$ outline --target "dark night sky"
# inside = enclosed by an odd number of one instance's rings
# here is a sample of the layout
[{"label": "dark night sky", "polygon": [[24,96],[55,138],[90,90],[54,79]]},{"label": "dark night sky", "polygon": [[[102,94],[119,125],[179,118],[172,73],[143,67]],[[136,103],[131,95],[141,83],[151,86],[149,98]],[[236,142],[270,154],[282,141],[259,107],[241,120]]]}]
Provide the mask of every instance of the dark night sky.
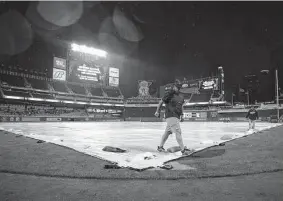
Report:
[{"label": "dark night sky", "polygon": [[[12,17],[0,17],[0,24],[11,28],[1,34],[0,41],[2,55],[4,47],[17,56],[9,57],[14,59],[24,55],[18,61],[32,57],[39,57],[41,62],[53,54],[58,56],[66,54],[63,49],[65,45],[64,41],[76,41],[103,48],[114,54],[113,63],[121,69],[121,87],[129,93],[134,93],[136,89],[135,85],[139,79],[156,79],[160,85],[173,80],[177,76],[184,76],[197,78],[201,76],[206,76],[215,71],[220,64],[224,67],[226,86],[229,90],[233,84],[238,83],[245,74],[252,73],[257,74],[260,69],[270,69],[276,66],[282,67],[283,27],[282,23],[283,15],[283,2],[175,2],[170,2],[86,2],[82,5],[75,4],[70,6],[63,5],[57,6],[49,2],[39,8],[35,3],[13,2],[2,3],[0,10],[3,14],[9,9],[14,9],[20,12],[32,26],[32,45],[24,42],[31,35],[17,34],[13,32],[21,33],[20,26],[15,25],[11,29]],[[13,49],[10,43],[6,43],[5,34],[12,32],[17,39],[13,43]],[[14,53],[18,44],[30,48],[23,48],[21,53]],[[40,44],[34,51],[29,50],[36,43]],[[83,10],[79,11],[80,5]]]}]

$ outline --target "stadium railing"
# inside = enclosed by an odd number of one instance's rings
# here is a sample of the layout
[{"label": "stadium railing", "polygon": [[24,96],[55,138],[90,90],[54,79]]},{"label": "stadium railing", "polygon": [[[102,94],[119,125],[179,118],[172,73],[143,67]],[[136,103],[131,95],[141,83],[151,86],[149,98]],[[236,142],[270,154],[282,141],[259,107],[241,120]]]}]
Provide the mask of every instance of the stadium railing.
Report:
[{"label": "stadium railing", "polygon": [[118,88],[106,87],[107,88],[103,88],[103,90],[107,95],[109,97],[113,97],[117,98],[121,97],[121,93],[119,89]]},{"label": "stadium railing", "polygon": [[2,88],[3,93],[5,97],[20,97],[24,98],[31,97],[30,93],[28,91],[21,89],[16,89],[6,88]]},{"label": "stadium railing", "polygon": [[71,89],[73,93],[80,95],[82,95],[86,96],[87,94],[86,95],[86,90],[84,86],[82,85],[77,84],[67,83],[67,88],[68,86],[70,90]]},{"label": "stadium railing", "polygon": [[86,104],[94,104],[98,99],[100,103],[117,103],[121,104],[124,103],[124,98],[119,88],[117,87],[106,87],[105,91],[109,94],[107,94],[103,91],[102,86],[88,85],[58,81],[43,77],[31,75],[24,74],[15,72],[1,71],[0,74],[0,89],[2,97],[7,100],[14,100],[19,99],[19,100],[42,101],[50,101],[54,102],[67,101],[71,104],[76,104],[76,102],[81,102],[77,104],[82,104],[82,100]]}]

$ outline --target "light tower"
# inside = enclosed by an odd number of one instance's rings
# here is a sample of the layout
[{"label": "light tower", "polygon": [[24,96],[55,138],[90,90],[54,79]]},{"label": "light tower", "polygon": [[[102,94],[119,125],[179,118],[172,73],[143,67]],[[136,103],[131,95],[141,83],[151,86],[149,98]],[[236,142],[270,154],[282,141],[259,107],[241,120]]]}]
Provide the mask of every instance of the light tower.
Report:
[{"label": "light tower", "polygon": [[220,66],[218,68],[219,84],[220,92],[223,98],[221,99],[224,99],[225,92],[224,91],[224,73],[223,68],[224,67]]}]

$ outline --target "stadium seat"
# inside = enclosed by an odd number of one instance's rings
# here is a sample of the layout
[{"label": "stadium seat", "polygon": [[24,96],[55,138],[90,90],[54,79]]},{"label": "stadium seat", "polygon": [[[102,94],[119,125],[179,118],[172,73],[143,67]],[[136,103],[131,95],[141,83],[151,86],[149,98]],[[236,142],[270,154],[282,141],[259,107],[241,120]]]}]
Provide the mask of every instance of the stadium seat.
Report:
[{"label": "stadium seat", "polygon": [[212,91],[200,91],[200,93],[198,94],[193,94],[190,100],[190,102],[194,103],[201,102],[209,102],[211,97]]},{"label": "stadium seat", "polygon": [[118,88],[106,88],[102,90],[104,90],[104,91],[108,96],[109,97],[120,97],[121,95],[121,94]]},{"label": "stadium seat", "polygon": [[70,89],[74,92],[72,93],[83,95],[87,96],[86,95],[86,91],[84,87],[84,86],[78,84],[68,83],[67,85],[69,88]]},{"label": "stadium seat", "polygon": [[103,95],[103,93],[100,87],[89,87],[89,90],[92,96],[98,96],[102,97]]},{"label": "stadium seat", "polygon": [[53,87],[55,91],[65,93],[69,93],[66,87],[64,82],[60,82],[54,81],[55,82],[50,82],[50,83]]},{"label": "stadium seat", "polygon": [[25,85],[23,77],[16,76],[12,75],[2,74],[1,73],[0,78],[2,82],[6,82],[9,86],[21,87],[25,87]]},{"label": "stadium seat", "polygon": [[47,81],[43,80],[35,79],[27,78],[28,83],[30,83],[32,87],[32,88],[36,89],[45,90],[49,90]]},{"label": "stadium seat", "polygon": [[64,101],[64,100],[75,101],[75,97],[71,95],[55,95],[56,99]]}]

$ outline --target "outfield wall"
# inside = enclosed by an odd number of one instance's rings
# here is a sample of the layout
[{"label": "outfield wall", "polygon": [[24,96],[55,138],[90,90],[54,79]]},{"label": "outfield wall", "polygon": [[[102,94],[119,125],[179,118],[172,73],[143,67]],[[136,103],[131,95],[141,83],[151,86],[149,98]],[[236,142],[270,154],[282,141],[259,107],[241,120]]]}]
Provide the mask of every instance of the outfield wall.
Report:
[{"label": "outfield wall", "polygon": [[[184,117],[185,121],[246,121],[246,115],[248,111],[249,110],[242,109],[244,110],[238,110],[232,109],[230,110],[213,110],[207,111],[189,110],[185,110],[184,113]],[[271,116],[276,116],[277,114],[277,109],[273,109],[263,110],[258,109],[259,116],[259,120],[262,121],[269,121]],[[281,117],[283,114],[283,109],[281,109],[279,113]]]},{"label": "outfield wall", "polygon": [[1,117],[0,118],[0,122],[14,122],[12,123],[21,122],[63,122],[70,121],[74,122],[83,121],[93,121],[91,122],[97,121],[101,122],[106,121],[123,121],[123,119],[119,118],[103,118],[85,117],[64,117],[60,116],[56,117],[57,116],[51,117],[34,117],[30,116],[28,117],[10,116],[3,116]]},{"label": "outfield wall", "polygon": [[[0,116],[0,122],[54,122],[77,121],[96,121],[100,122],[107,121],[129,121],[152,122],[159,122],[164,121],[164,111],[161,111],[160,118],[153,117],[157,107],[148,107],[146,108],[126,108],[124,114],[121,116],[101,115],[81,116],[75,117],[65,116],[67,117],[61,116],[17,116],[9,115],[11,116],[4,115]],[[245,117],[248,111],[244,109],[240,110],[231,109],[223,110],[188,110],[187,108],[184,112],[184,121],[202,121],[206,122],[209,121],[246,121]],[[275,109],[262,110],[258,109],[259,117],[259,121],[270,121],[270,116],[277,116],[277,110]],[[283,109],[280,109],[280,116],[283,117]]]}]

